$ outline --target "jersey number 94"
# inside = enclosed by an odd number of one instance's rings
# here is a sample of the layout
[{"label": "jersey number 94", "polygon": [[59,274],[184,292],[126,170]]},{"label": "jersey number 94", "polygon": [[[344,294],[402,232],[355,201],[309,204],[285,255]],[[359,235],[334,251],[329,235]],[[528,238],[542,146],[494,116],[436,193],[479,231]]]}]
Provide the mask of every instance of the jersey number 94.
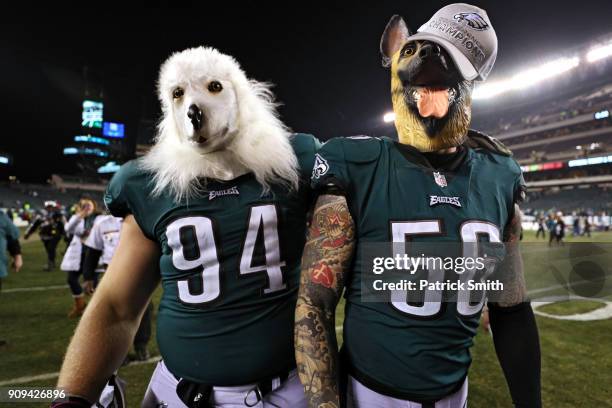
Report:
[{"label": "jersey number 94", "polygon": [[[194,294],[190,291],[188,279],[177,281],[179,298],[184,304],[199,305],[213,301],[220,296],[220,266],[212,220],[203,216],[192,216],[178,219],[169,224],[166,230],[166,234],[169,246],[172,250],[172,263],[177,270],[190,270],[201,267],[200,277],[203,289],[201,293]],[[268,294],[286,289],[281,268],[286,264],[281,259],[280,255],[277,212],[275,206],[270,204],[251,207],[248,226],[244,241],[239,268],[240,275],[246,275],[256,273],[267,273],[267,283],[263,293]],[[262,225],[266,261],[264,265],[252,266],[258,232]],[[184,246],[181,236],[190,228],[193,237],[195,237],[198,256],[188,259],[185,255]]]}]

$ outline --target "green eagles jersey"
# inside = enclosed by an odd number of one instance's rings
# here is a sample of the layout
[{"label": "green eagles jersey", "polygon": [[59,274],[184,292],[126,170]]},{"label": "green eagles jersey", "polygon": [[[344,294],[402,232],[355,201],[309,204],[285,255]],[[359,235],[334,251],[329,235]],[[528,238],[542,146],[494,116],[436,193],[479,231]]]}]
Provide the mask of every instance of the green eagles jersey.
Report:
[{"label": "green eagles jersey", "polygon": [[227,386],[248,384],[294,368],[293,325],[299,279],[301,255],[305,239],[306,218],[311,196],[308,180],[319,142],[311,135],[295,134],[291,142],[299,162],[302,181],[298,191],[289,192],[284,188],[273,186],[270,193],[265,194],[253,174],[249,173],[230,181],[207,180],[205,195],[177,203],[168,195],[152,196],[152,175],[140,169],[138,160],[124,164],[110,182],[105,197],[105,203],[112,214],[121,217],[132,214],[145,235],[159,244],[161,251],[159,262],[163,292],[157,318],[157,336],[160,352],[171,372],[179,377],[205,384]]},{"label": "green eagles jersey", "polygon": [[478,326],[482,303],[476,308],[468,302],[411,304],[405,297],[393,301],[365,302],[362,297],[362,282],[366,277],[362,256],[368,244],[388,242],[424,242],[445,243],[475,242],[485,236],[492,242],[501,242],[504,227],[513,213],[515,198],[522,183],[520,167],[513,159],[484,150],[462,147],[462,158],[452,172],[435,171],[417,150],[385,138],[336,138],[325,143],[317,154],[312,177],[313,187],[322,191],[332,186],[343,191],[355,224],[357,242],[351,273],[347,279],[344,330],[344,353],[352,375],[373,390],[397,398],[418,401],[431,401],[448,395],[462,384],[471,362],[469,349]]}]

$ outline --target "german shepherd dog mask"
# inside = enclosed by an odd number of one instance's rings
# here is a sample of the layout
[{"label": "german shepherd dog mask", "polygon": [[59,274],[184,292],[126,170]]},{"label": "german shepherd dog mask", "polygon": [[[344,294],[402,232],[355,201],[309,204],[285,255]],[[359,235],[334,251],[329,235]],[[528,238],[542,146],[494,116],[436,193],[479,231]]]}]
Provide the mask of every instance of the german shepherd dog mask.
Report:
[{"label": "german shepherd dog mask", "polygon": [[473,81],[464,80],[448,53],[437,43],[430,41],[408,41],[410,33],[403,19],[395,14],[390,20],[386,27],[381,40],[380,47],[383,60],[383,66],[391,68],[391,90],[396,129],[401,143],[411,145],[424,153],[442,150],[461,145],[466,137],[471,118],[471,109]]}]

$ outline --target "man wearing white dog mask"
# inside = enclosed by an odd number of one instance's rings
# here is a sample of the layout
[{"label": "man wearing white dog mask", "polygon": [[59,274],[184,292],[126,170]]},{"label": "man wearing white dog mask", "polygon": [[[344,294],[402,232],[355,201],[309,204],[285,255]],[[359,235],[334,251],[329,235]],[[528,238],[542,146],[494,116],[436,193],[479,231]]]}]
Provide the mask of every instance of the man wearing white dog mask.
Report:
[{"label": "man wearing white dog mask", "polygon": [[174,54],[162,65],[159,81],[159,95],[164,112],[156,144],[144,158],[123,165],[110,183],[104,200],[112,215],[125,218],[118,249],[69,346],[58,384],[70,394],[69,399],[55,402],[53,407],[84,407],[96,400],[105,382],[120,365],[152,293],[161,280],[163,293],[158,312],[157,337],[163,361],[158,364],[144,399],[142,407],[306,407],[306,400],[295,369],[293,342],[293,320],[299,280],[301,254],[305,239],[306,216],[311,200],[308,182],[318,142],[312,135],[290,134],[278,118],[267,85],[248,80],[234,59],[211,48],[200,47]]}]

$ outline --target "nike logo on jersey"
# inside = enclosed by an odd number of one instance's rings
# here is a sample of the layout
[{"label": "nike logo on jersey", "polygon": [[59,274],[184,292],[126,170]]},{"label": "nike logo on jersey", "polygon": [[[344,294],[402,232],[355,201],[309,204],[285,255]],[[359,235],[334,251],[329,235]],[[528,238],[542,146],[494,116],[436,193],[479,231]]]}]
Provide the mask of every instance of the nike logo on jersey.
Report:
[{"label": "nike logo on jersey", "polygon": [[320,177],[328,172],[329,168],[328,162],[321,156],[319,154],[315,154],[315,160],[313,168],[312,177],[314,179],[319,179]]},{"label": "nike logo on jersey", "polygon": [[452,205],[458,207],[462,207],[459,197],[441,196],[430,195],[430,206],[435,206],[441,204],[447,204]]},{"label": "nike logo on jersey", "polygon": [[229,195],[238,195],[240,194],[238,188],[236,186],[223,190],[209,191],[209,201],[212,200],[217,197]]}]

